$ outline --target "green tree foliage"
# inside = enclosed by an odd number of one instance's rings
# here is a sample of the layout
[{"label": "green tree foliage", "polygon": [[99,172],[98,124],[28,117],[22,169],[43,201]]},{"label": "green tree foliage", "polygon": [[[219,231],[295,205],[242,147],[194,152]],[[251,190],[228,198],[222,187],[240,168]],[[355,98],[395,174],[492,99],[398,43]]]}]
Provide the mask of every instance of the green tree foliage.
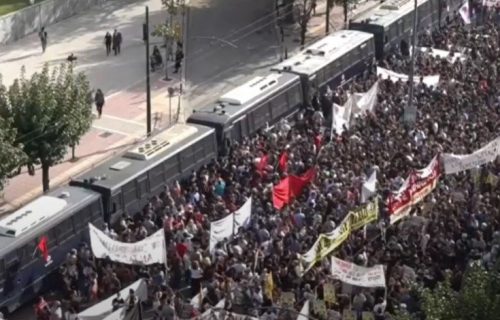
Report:
[{"label": "green tree foliage", "polygon": [[[486,270],[483,266],[473,265],[467,271],[462,279],[462,284],[459,292],[454,291],[448,278],[441,283],[433,290],[426,288],[420,290],[421,310],[424,315],[426,320],[469,320],[473,319],[490,320],[500,319],[500,273],[498,267],[492,270]],[[395,319],[401,320],[408,319],[407,315],[396,315]]]},{"label": "green tree foliage", "polygon": [[15,80],[7,94],[9,103],[0,106],[0,114],[6,119],[12,119],[13,127],[17,129],[17,141],[22,144],[23,151],[27,156],[28,171],[33,174],[35,165],[41,165],[42,171],[42,183],[44,192],[49,189],[49,168],[64,158],[69,147],[77,144],[84,133],[90,129],[92,120],[92,95],[89,83],[84,73],[75,74],[72,66],[61,65],[50,73],[46,64],[42,71],[33,75],[30,79],[26,79],[23,71],[20,79]]},{"label": "green tree foliage", "polygon": [[[26,160],[26,156],[22,149],[22,145],[19,145],[16,140],[17,132],[12,126],[12,119],[4,117],[0,114],[0,190],[2,190],[5,184],[7,178],[13,171],[21,166]],[[0,76],[0,110],[5,110],[8,106],[7,90],[3,85]]]}]

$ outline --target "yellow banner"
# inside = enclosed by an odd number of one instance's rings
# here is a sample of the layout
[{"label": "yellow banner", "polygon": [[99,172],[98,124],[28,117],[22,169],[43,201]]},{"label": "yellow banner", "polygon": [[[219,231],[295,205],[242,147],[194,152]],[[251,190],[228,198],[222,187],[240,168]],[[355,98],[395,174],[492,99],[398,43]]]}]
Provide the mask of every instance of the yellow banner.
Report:
[{"label": "yellow banner", "polygon": [[282,292],[280,298],[280,304],[283,308],[283,306],[289,307],[293,307],[295,303],[295,294],[292,292]]},{"label": "yellow banner", "polygon": [[351,229],[354,231],[359,229],[372,222],[378,219],[379,210],[378,203],[378,199],[374,199],[374,200],[368,203],[364,206],[353,211],[349,213],[351,220]]},{"label": "yellow banner", "polygon": [[379,211],[377,198],[373,200],[373,201],[354,211],[349,212],[348,214],[335,230],[327,234],[320,234],[320,235],[310,250],[302,255],[302,262],[306,265],[305,272],[306,272],[318,262],[319,262],[342,244],[349,236],[351,232],[361,228],[371,222],[377,220]]},{"label": "yellow banner", "polygon": [[313,300],[312,301],[312,311],[316,314],[322,317],[326,317],[327,315],[327,310],[325,302],[326,301],[315,299]]},{"label": "yellow banner", "polygon": [[272,300],[273,298],[274,284],[273,280],[273,276],[272,272],[269,272],[266,277],[265,280],[264,293],[268,298]]},{"label": "yellow banner", "polygon": [[325,283],[323,287],[323,289],[324,301],[332,305],[336,303],[336,297],[335,288],[332,283]]},{"label": "yellow banner", "polygon": [[315,264],[320,261],[339,246],[347,239],[350,234],[351,230],[351,225],[349,215],[348,215],[335,230],[328,234],[321,234],[312,247],[307,253],[302,256],[303,261],[307,263],[306,272]]}]

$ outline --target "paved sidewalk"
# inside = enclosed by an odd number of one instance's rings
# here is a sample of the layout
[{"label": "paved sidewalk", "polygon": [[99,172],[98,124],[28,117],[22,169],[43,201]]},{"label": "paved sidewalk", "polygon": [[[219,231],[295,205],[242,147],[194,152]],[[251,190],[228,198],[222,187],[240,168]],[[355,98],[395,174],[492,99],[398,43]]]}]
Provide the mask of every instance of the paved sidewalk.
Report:
[{"label": "paved sidewalk", "polygon": [[[145,50],[142,38],[142,24],[144,20],[144,6],[149,5],[151,27],[166,20],[168,14],[162,9],[160,0],[117,0],[107,2],[101,7],[59,23],[48,27],[49,45],[46,53],[42,55],[39,41],[36,34],[6,46],[0,46],[0,69],[3,74],[3,83],[9,85],[20,73],[21,66],[25,65],[27,77],[41,69],[44,63],[56,65],[64,61],[69,54],[73,53],[78,57],[77,70],[87,73],[93,88],[101,88],[106,94],[106,103],[102,118],[94,121],[91,131],[85,135],[76,150],[77,159],[71,160],[71,151],[61,163],[50,170],[51,188],[66,182],[71,178],[144,139],[146,131],[145,78]],[[157,129],[165,128],[171,123],[179,108],[181,116],[186,107],[189,111],[194,105],[193,99],[206,102],[221,91],[200,87],[198,91],[189,92],[191,100],[186,103],[184,95],[179,97],[180,75],[173,75],[171,65],[169,76],[174,79],[168,83],[162,80],[163,72],[153,73],[151,81],[152,89],[153,127]],[[0,214],[9,212],[41,194],[41,175],[38,169],[33,177],[25,171],[10,180],[0,201]],[[252,65],[257,59],[256,48],[262,47],[262,43],[276,42],[269,38],[271,34],[257,32],[250,38],[253,22],[231,32],[236,40],[230,38],[233,42],[244,41],[243,51],[247,52],[247,63],[251,67],[244,70],[242,64],[237,66],[233,71],[237,73],[263,72],[268,70],[270,64],[279,62],[273,58]],[[326,0],[319,0],[315,16],[311,19],[306,39],[307,43],[324,36],[325,12]],[[111,32],[116,28],[123,34],[124,42],[121,55],[106,57],[103,40],[106,30]],[[300,49],[299,38],[299,30],[296,25],[285,29],[285,44],[289,56]],[[231,73],[221,74],[219,80],[212,81],[217,84],[236,86],[244,82],[238,75]],[[343,26],[343,11],[341,6],[335,6],[331,11],[331,22],[336,30]],[[351,16],[379,3],[370,0],[354,9]],[[169,100],[167,91],[168,87],[176,88],[176,95]],[[269,47],[267,54],[272,57],[272,51],[280,51],[279,46]],[[162,39],[152,38],[152,45],[162,45]],[[204,8],[203,4],[193,8],[195,13]],[[227,12],[221,11],[217,18],[224,16]],[[223,34],[229,32],[221,29],[216,32]],[[207,59],[201,59],[200,64],[207,64]]]},{"label": "paved sidewalk", "polygon": [[[316,14],[309,20],[306,36],[306,40],[305,47],[315,41],[326,35],[326,0],[317,0]],[[286,48],[288,52],[288,57],[289,57],[301,50],[300,41],[300,28],[297,23],[293,25],[284,27],[284,33],[285,37],[283,46],[283,50]],[[330,11],[330,33],[336,30],[340,30],[344,28],[344,16],[343,7],[340,5],[335,5]],[[380,1],[376,0],[361,0],[357,5],[350,8],[348,16],[348,20],[353,18],[362,13],[380,4]]]},{"label": "paved sidewalk", "polygon": [[[142,39],[142,25],[144,21],[145,4],[149,6],[151,27],[166,20],[167,14],[162,8],[159,0],[119,0],[107,2],[103,7],[97,8],[86,13],[47,27],[49,38],[49,45],[46,52],[42,54],[37,35],[31,35],[12,44],[0,46],[0,71],[3,75],[3,83],[8,86],[20,75],[21,66],[25,65],[27,78],[42,68],[44,63],[54,66],[64,62],[69,53],[74,53],[78,58],[75,70],[85,72],[94,88],[100,88],[104,91],[106,98],[102,119],[94,119],[92,128],[82,139],[76,150],[76,160],[71,160],[71,150],[62,162],[50,169],[50,183],[52,188],[67,181],[71,178],[144,139],[146,134],[145,49]],[[173,74],[173,64],[169,61],[169,77],[173,79],[168,82],[162,80],[164,74],[161,70],[151,74],[153,128],[158,130],[166,127],[172,122],[179,106],[178,95],[180,82],[180,74]],[[21,174],[9,180],[0,201],[0,214],[12,211],[42,193],[40,170],[36,170],[36,174],[30,177],[24,168]],[[105,55],[104,37],[106,30],[111,32],[116,28],[122,33],[124,40],[121,56]],[[174,97],[170,100],[167,93],[170,86],[176,89]],[[162,45],[162,39],[152,37],[151,45]]]}]

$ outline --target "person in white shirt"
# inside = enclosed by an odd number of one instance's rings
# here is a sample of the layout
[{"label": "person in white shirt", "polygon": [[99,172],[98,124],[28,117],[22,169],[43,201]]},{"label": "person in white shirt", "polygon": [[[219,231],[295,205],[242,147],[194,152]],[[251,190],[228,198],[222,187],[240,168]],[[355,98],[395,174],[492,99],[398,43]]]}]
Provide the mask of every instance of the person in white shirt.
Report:
[{"label": "person in white shirt", "polygon": [[373,309],[375,320],[384,320],[385,318],[386,301],[382,298],[379,298],[378,302],[374,307]]}]

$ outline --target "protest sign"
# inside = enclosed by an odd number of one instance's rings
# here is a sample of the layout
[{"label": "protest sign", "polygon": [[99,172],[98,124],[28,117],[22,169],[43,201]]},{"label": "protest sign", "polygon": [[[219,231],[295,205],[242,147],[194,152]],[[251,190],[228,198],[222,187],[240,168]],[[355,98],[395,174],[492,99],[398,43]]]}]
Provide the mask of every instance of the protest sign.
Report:
[{"label": "protest sign", "polygon": [[236,233],[240,227],[246,227],[249,225],[251,218],[251,214],[252,198],[249,198],[236,212],[229,215],[219,220],[210,223],[210,236],[209,249],[212,253],[217,243],[221,242],[232,237]]},{"label": "protest sign", "polygon": [[494,161],[500,154],[500,137],[498,137],[481,148],[470,154],[464,155],[458,155],[446,153],[442,155],[442,159],[445,173],[450,174],[456,173],[474,168],[485,164]]},{"label": "protest sign", "polygon": [[327,310],[325,302],[326,301],[315,299],[312,301],[313,306],[312,308],[314,313],[320,316],[321,317],[326,317],[327,315]]},{"label": "protest sign", "polygon": [[393,224],[409,214],[413,205],[417,204],[435,188],[439,179],[440,173],[440,169],[438,157],[435,157],[426,168],[412,172],[408,178],[404,182],[402,187],[394,194],[389,196],[388,203],[388,208],[390,216],[390,223]]},{"label": "protest sign", "polygon": [[280,304],[281,306],[292,307],[293,309],[295,302],[295,294],[292,292],[282,292],[280,296]]},{"label": "protest sign", "polygon": [[346,283],[357,286],[364,287],[385,287],[385,278],[384,269],[382,265],[377,265],[373,267],[369,268],[358,266],[350,262],[344,261],[338,258],[332,257],[331,262],[331,271],[334,278]]},{"label": "protest sign", "polygon": [[[116,295],[114,295],[86,309],[78,314],[78,319],[83,320],[101,320],[115,313],[113,310],[113,306],[112,302]],[[147,287],[147,283],[144,279],[140,279],[118,292],[123,299],[129,298],[130,290],[134,290],[136,297],[141,301],[146,301],[148,297]],[[121,315],[121,312],[117,312],[117,315]]]},{"label": "protest sign", "polygon": [[370,176],[363,184],[361,188],[361,202],[364,203],[369,200],[369,198],[375,194],[376,194],[377,175],[377,171],[375,169],[372,174]]},{"label": "protest sign", "polygon": [[[393,82],[396,82],[400,80],[403,82],[407,82],[409,78],[406,74],[402,74],[389,70],[379,67],[377,67],[377,76],[381,77],[383,79],[389,79]],[[423,77],[423,83],[427,85],[427,86],[431,86],[436,87],[439,83],[440,79],[440,75],[430,75],[432,76],[427,76]],[[420,79],[420,77],[416,75],[415,79]]]},{"label": "protest sign", "polygon": [[335,288],[332,283],[325,283],[323,286],[323,291],[324,301],[329,304],[335,304],[336,302],[336,297]]},{"label": "protest sign", "polygon": [[310,301],[308,300],[306,300],[303,306],[298,315],[297,320],[309,320],[310,316]]},{"label": "protest sign", "polygon": [[126,243],[114,240],[91,224],[89,222],[89,228],[91,247],[94,256],[98,258],[109,258],[110,260],[126,264],[141,265],[149,265],[157,263],[166,263],[165,234],[163,228],[152,235],[138,242],[132,243]]},{"label": "protest sign", "polygon": [[336,229],[329,233],[320,235],[312,247],[309,251],[302,255],[302,261],[306,263],[307,266],[305,271],[307,271],[316,263],[320,261],[344,242],[348,237],[350,235],[351,229],[350,215],[348,214]]},{"label": "protest sign", "polygon": [[354,231],[359,229],[373,221],[377,220],[379,211],[378,203],[378,199],[374,199],[374,200],[359,208],[349,213],[351,221],[351,230]]}]

